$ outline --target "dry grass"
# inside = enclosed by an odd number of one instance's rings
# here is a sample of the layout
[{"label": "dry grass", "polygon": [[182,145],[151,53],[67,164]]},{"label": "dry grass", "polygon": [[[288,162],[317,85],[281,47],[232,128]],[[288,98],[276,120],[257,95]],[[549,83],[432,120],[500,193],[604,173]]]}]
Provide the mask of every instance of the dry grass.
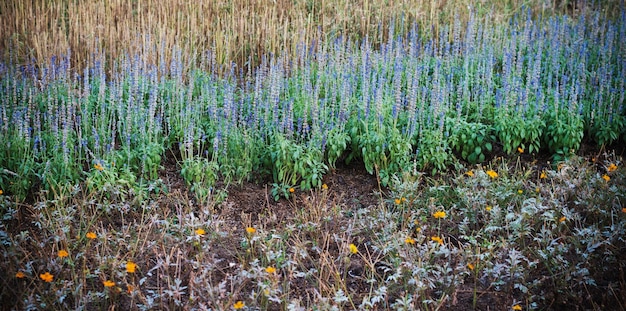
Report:
[{"label": "dry grass", "polygon": [[162,57],[169,59],[175,45],[183,51],[183,59],[191,59],[200,51],[211,49],[214,53],[218,64],[237,63],[241,65],[250,60],[252,65],[258,64],[261,55],[268,53],[296,53],[299,42],[310,44],[321,38],[343,33],[358,39],[368,35],[374,44],[386,39],[391,22],[395,20],[397,33],[411,24],[399,20],[416,21],[422,29],[437,29],[441,25],[450,25],[456,17],[467,21],[472,4],[479,20],[485,18],[496,23],[507,19],[524,5],[530,7],[534,13],[553,13],[566,10],[572,11],[571,1],[543,0],[484,0],[480,1],[416,0],[389,1],[375,0],[344,1],[336,0],[315,1],[311,0],[206,0],[188,1],[166,0],[127,1],[123,0],[93,1],[8,0],[0,2],[0,48],[4,57],[12,57],[22,63],[32,60],[38,63],[44,62],[54,55],[64,55],[70,49],[74,67],[83,68],[96,51],[103,51],[110,61],[126,53],[138,53],[147,58]]}]

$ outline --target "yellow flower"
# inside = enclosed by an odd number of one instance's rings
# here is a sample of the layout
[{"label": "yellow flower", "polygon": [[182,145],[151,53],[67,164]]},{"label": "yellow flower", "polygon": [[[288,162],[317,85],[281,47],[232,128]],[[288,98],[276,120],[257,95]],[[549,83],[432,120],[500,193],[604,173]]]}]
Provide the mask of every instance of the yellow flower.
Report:
[{"label": "yellow flower", "polygon": [[493,179],[497,177],[498,177],[498,173],[492,170],[489,170],[485,173],[487,173],[487,175]]},{"label": "yellow flower", "polygon": [[536,187],[535,191],[537,192],[535,193],[540,193],[540,188],[538,187]]},{"label": "yellow flower", "polygon": [[612,163],[608,166],[607,170],[608,172],[612,172],[616,170],[617,170],[617,165],[613,163]]},{"label": "yellow flower", "polygon": [[520,147],[518,147],[517,150],[520,154],[524,153],[524,149],[523,149]]},{"label": "yellow flower", "polygon": [[611,178],[607,175],[605,174],[601,177],[607,182],[609,182]]},{"label": "yellow flower", "polygon": [[523,310],[522,309],[522,308],[519,304],[515,304],[517,305],[512,306],[512,310],[519,311]]},{"label": "yellow flower", "polygon": [[69,256],[68,252],[65,250],[59,250],[57,254],[59,256],[57,257],[63,258]]},{"label": "yellow flower", "polygon": [[443,241],[440,237],[436,236],[432,236],[434,237],[431,237],[431,240],[438,243],[438,244],[443,245]]},{"label": "yellow flower", "polygon": [[110,280],[105,280],[107,281],[103,281],[103,285],[106,287],[111,287],[115,286],[115,282],[114,282]]},{"label": "yellow flower", "polygon": [[398,205],[401,203],[401,200],[399,199],[395,199],[394,202],[397,206]]},{"label": "yellow flower", "polygon": [[4,194],[3,193],[3,192],[0,188],[0,195]]},{"label": "yellow flower", "polygon": [[276,268],[271,266],[269,266],[264,270],[268,273],[271,274],[276,272]]},{"label": "yellow flower", "polygon": [[20,278],[20,279],[25,277],[26,276],[22,271],[18,271],[15,275],[16,278]]},{"label": "yellow flower", "polygon": [[54,278],[54,276],[48,272],[46,272],[38,276],[45,282],[52,282]]},{"label": "yellow flower", "polygon": [[559,218],[559,222],[564,222],[568,219],[564,216],[563,216]]},{"label": "yellow flower", "polygon": [[296,192],[295,191],[295,190],[292,186],[290,189],[289,187],[289,192],[292,193]]},{"label": "yellow flower", "polygon": [[241,309],[246,305],[241,301],[237,301],[233,306],[234,309]]},{"label": "yellow flower", "polygon": [[415,239],[411,238],[412,237],[408,237],[405,239],[405,243],[413,245],[416,243]]},{"label": "yellow flower", "polygon": [[97,238],[97,235],[93,232],[87,232],[86,236],[88,239],[92,239],[92,240]]},{"label": "yellow flower", "polygon": [[521,189],[517,191],[519,195],[520,194],[523,194],[523,189],[522,191]]},{"label": "yellow flower", "polygon": [[133,262],[131,261],[127,261],[126,266],[126,271],[129,273],[135,273],[137,265]]},{"label": "yellow flower", "polygon": [[328,188],[327,184],[323,183],[325,184],[322,184],[322,188],[323,190],[327,190]]},{"label": "yellow flower", "polygon": [[488,212],[492,210],[492,206],[488,205],[487,204],[486,209]]},{"label": "yellow flower", "polygon": [[94,170],[95,169],[99,171],[103,171],[104,169],[104,168],[100,163],[96,163],[94,166]]},{"label": "yellow flower", "polygon": [[356,254],[358,251],[358,249],[356,245],[352,244],[349,245],[349,250],[352,254]]},{"label": "yellow flower", "polygon": [[474,175],[473,171],[471,170],[467,172],[464,174],[470,177],[473,177]]},{"label": "yellow flower", "polygon": [[246,230],[247,233],[250,234],[254,234],[256,231],[256,229],[252,227],[247,227]]},{"label": "yellow flower", "polygon": [[475,267],[472,263],[468,263],[467,265],[468,269],[473,271]]},{"label": "yellow flower", "polygon": [[196,230],[195,231],[196,234],[201,236],[207,233],[206,232],[204,229],[200,228]]},{"label": "yellow flower", "polygon": [[545,171],[542,171],[540,175],[540,179],[544,179],[547,178],[547,175]]},{"label": "yellow flower", "polygon": [[446,217],[446,213],[443,211],[438,211],[433,214],[433,216],[437,219],[444,218]]}]

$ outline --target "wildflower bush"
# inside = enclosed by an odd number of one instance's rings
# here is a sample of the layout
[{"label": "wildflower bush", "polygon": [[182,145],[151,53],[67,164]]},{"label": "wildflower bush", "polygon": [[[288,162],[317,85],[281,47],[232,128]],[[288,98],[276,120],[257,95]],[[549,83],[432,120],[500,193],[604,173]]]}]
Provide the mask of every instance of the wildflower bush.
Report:
[{"label": "wildflower bush", "polygon": [[[358,41],[340,34],[310,45],[300,44],[295,54],[263,56],[256,68],[217,64],[216,51],[207,50],[192,58],[178,46],[155,45],[146,35],[142,49],[167,58],[128,53],[112,60],[99,46],[86,68],[73,68],[71,50],[38,66],[14,60],[11,48],[0,66],[0,198],[3,283],[1,301],[15,301],[17,309],[167,308],[236,309],[294,309],[316,307],[320,309],[454,309],[461,299],[478,309],[488,297],[515,310],[581,305],[601,310],[605,303],[624,302],[624,281],[613,278],[624,266],[625,194],[623,160],[605,149],[626,142],[624,99],[626,13],[610,19],[591,9],[578,15],[537,16],[520,9],[506,24],[493,24],[469,14],[467,21],[425,30],[402,19],[398,32],[391,26],[385,42],[373,45],[367,35]],[[343,200],[340,190],[326,183],[345,164],[362,167],[376,178],[377,202],[369,205]],[[243,211],[234,218],[227,213],[235,203],[227,197],[250,182],[271,185],[261,200],[263,207],[289,205],[287,217],[268,209]],[[583,142],[600,152],[593,159],[577,154]],[[542,165],[527,160],[546,155],[554,165]],[[174,177],[165,166],[175,167]]]}]

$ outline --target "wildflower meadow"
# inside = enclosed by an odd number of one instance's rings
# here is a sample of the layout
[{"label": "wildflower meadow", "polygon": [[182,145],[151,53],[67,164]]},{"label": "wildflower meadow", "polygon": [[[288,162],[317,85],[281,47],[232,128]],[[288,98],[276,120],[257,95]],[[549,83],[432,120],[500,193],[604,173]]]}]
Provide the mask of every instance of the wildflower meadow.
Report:
[{"label": "wildflower meadow", "polygon": [[[8,24],[14,33],[1,35],[0,88],[0,300],[1,310],[524,310],[622,310],[626,308],[626,170],[623,159],[626,142],[626,8],[621,1],[486,1],[479,4],[436,5],[437,1],[405,1],[390,8],[380,1],[356,1],[350,4],[328,0],[338,12],[360,14],[359,22],[343,20],[321,1],[271,1],[246,5],[236,2],[164,7],[190,16],[172,21],[150,1],[134,1],[116,33],[104,17],[128,4],[110,3],[91,17],[74,13],[99,5],[94,1],[56,3],[7,1],[0,12],[20,23],[32,12],[45,11],[59,19],[49,23],[50,35],[23,32]],[[141,31],[127,36],[127,25],[143,14]],[[202,12],[224,23],[204,25]],[[94,33],[76,31],[81,23],[94,26]],[[48,36],[58,38],[58,47],[45,48]],[[251,15],[246,21],[235,16],[243,9]],[[274,21],[258,31],[258,21]]]}]

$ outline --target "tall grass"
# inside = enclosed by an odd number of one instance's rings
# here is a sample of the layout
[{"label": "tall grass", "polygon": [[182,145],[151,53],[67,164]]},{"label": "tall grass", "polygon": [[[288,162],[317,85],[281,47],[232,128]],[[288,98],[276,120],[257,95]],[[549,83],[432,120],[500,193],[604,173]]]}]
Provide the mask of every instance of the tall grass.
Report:
[{"label": "tall grass", "polygon": [[[533,9],[533,14],[578,13],[596,5],[591,2],[509,0],[505,1],[440,1],[428,0],[378,1],[365,0],[355,1],[262,0],[248,1],[199,1],[183,2],[171,0],[161,1],[50,1],[46,0],[20,1],[11,0],[0,3],[0,49],[7,58],[11,52],[20,63],[36,62],[41,65],[51,58],[72,51],[72,68],[83,68],[93,60],[92,52],[98,49],[103,50],[109,63],[127,53],[140,53],[147,62],[162,57],[169,62],[174,45],[182,48],[184,59],[191,59],[207,49],[214,50],[218,64],[236,63],[243,67],[250,61],[253,67],[258,64],[261,56],[269,53],[295,55],[298,44],[303,43],[308,46],[341,33],[359,41],[367,35],[375,46],[387,40],[388,28],[393,27],[400,34],[412,25],[408,22],[401,27],[402,21],[416,21],[421,29],[434,29],[436,35],[440,28],[457,20],[464,24],[469,18],[470,10],[475,11],[478,19],[498,23],[506,21],[524,5]],[[612,14],[619,1],[602,2],[602,9]],[[146,40],[163,49],[143,50]]]}]

